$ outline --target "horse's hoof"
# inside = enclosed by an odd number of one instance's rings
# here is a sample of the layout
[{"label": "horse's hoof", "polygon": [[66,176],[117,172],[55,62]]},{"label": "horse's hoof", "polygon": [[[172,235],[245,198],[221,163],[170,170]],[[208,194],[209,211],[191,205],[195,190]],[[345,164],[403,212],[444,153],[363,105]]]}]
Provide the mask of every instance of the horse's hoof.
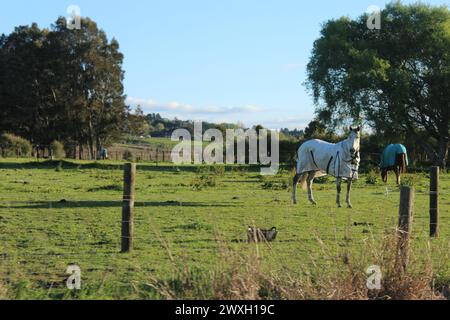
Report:
[{"label": "horse's hoof", "polygon": [[350,204],[348,204],[348,209],[353,209],[353,206]]},{"label": "horse's hoof", "polygon": [[342,205],[341,204],[337,204],[338,209],[339,208],[342,208]]},{"label": "horse's hoof", "polygon": [[317,206],[317,202],[313,201],[310,201],[312,205]]}]

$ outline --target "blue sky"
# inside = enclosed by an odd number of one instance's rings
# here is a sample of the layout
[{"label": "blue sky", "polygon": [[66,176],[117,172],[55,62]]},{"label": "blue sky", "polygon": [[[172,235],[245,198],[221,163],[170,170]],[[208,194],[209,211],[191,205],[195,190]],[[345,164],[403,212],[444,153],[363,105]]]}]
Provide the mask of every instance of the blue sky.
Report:
[{"label": "blue sky", "polygon": [[[219,122],[241,122],[248,126],[260,124],[270,128],[304,128],[313,117],[314,107],[312,99],[302,84],[305,79],[305,69],[314,41],[319,35],[321,23],[329,19],[344,16],[356,17],[363,13],[372,5],[382,7],[389,1],[373,0],[347,0],[343,1],[327,0],[308,1],[292,0],[265,1],[247,0],[132,0],[126,1],[86,0],[48,0],[34,1],[17,0],[3,2],[0,14],[0,33],[10,33],[15,26],[37,22],[40,27],[48,27],[59,16],[67,16],[66,11],[69,5],[79,5],[82,16],[90,16],[111,37],[117,38],[124,54],[125,88],[129,103],[133,105],[140,104],[146,112],[160,112],[163,116]],[[425,3],[439,5],[449,5],[449,0],[429,0]],[[402,1],[407,4],[416,1]]]}]

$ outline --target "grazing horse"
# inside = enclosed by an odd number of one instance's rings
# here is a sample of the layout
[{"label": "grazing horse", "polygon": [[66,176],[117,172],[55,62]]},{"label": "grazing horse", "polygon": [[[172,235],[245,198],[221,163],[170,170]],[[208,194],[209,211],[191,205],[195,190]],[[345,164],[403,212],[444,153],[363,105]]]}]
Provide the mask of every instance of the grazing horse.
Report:
[{"label": "grazing horse", "polygon": [[401,181],[401,174],[406,173],[407,167],[409,164],[407,150],[405,146],[401,144],[389,144],[384,151],[381,158],[380,169],[383,182],[387,183],[389,171],[394,171],[396,175],[396,179],[398,186]]},{"label": "grazing horse", "polygon": [[336,177],[337,191],[337,195],[336,202],[339,208],[341,207],[340,196],[342,179],[347,180],[347,196],[346,200],[348,208],[353,208],[350,199],[350,192],[353,180],[357,180],[360,160],[360,127],[354,129],[350,127],[350,134],[348,138],[340,143],[334,144],[318,140],[311,140],[306,142],[299,148],[296,172],[293,187],[293,203],[297,204],[297,185],[300,182],[303,189],[308,189],[308,197],[310,202],[315,205],[317,204],[312,193],[312,185],[315,178],[330,175]]}]

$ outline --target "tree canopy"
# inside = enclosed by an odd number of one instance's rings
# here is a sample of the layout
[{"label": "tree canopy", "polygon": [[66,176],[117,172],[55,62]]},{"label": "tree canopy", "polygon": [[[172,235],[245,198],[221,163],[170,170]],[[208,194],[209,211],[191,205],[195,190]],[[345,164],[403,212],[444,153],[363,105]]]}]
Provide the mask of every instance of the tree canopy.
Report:
[{"label": "tree canopy", "polygon": [[99,149],[120,133],[126,110],[124,101],[123,84],[124,73],[122,69],[123,56],[119,51],[119,43],[114,39],[109,41],[104,31],[98,28],[95,22],[86,17],[81,20],[81,30],[68,30],[65,18],[59,18],[50,29],[41,29],[35,24],[18,27],[9,35],[0,36],[0,131],[16,133],[28,139],[34,144],[48,145],[55,140],[63,141],[67,144],[88,145],[92,158],[95,146]]},{"label": "tree canopy", "polygon": [[404,5],[398,2],[387,5],[381,13],[382,20],[381,29],[370,30],[367,26],[368,14],[363,15],[357,19],[342,18],[326,22],[323,26],[320,39],[316,40],[308,67],[308,76],[307,85],[313,94],[317,107],[318,118],[329,127],[334,128],[352,121],[368,123],[376,132],[397,137],[401,135],[414,137],[435,164],[445,167],[450,142],[450,12],[447,6],[435,7],[422,4]]}]

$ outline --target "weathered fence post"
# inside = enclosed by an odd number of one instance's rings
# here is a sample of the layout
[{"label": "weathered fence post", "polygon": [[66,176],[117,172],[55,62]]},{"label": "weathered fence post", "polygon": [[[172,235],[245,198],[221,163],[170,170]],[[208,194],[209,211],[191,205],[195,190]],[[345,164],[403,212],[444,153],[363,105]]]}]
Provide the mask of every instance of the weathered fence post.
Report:
[{"label": "weathered fence post", "polygon": [[435,166],[431,167],[430,174],[430,237],[439,237],[439,172],[440,168]]},{"label": "weathered fence post", "polygon": [[124,190],[123,197],[122,220],[121,245],[121,252],[126,253],[131,252],[133,247],[134,225],[134,213],[135,189],[136,163],[127,163],[124,167]]},{"label": "weathered fence post", "polygon": [[406,271],[407,266],[409,261],[409,240],[412,227],[413,210],[414,202],[414,188],[412,187],[403,186],[401,189],[400,198],[399,218],[398,235],[398,245],[397,266],[402,268],[402,271]]}]

